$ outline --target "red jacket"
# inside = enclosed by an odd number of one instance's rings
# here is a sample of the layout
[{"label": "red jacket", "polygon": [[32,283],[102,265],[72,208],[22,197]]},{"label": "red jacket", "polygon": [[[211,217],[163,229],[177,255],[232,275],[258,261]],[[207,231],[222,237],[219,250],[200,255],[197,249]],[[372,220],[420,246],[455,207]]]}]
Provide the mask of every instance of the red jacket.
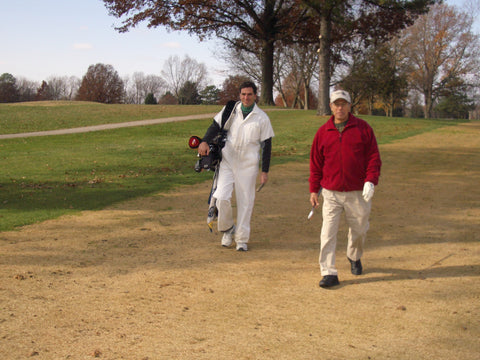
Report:
[{"label": "red jacket", "polygon": [[373,130],[367,122],[349,114],[349,119],[342,133],[338,131],[334,124],[333,116],[323,125],[319,129],[314,138],[310,155],[310,192],[317,192],[322,188],[334,191],[355,191],[362,190],[365,182],[370,181],[376,186],[380,175],[381,161],[377,143]]}]

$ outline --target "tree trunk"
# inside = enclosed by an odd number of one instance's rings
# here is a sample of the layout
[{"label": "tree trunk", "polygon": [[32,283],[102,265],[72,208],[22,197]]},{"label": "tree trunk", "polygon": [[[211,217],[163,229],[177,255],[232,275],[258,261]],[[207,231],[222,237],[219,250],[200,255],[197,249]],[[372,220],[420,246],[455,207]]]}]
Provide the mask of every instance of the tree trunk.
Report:
[{"label": "tree trunk", "polygon": [[288,107],[287,100],[285,94],[285,93],[282,86],[281,85],[281,81],[279,81],[279,85],[277,89],[281,98],[281,99],[283,103],[283,107]]},{"label": "tree trunk", "polygon": [[262,56],[262,79],[260,99],[260,104],[265,105],[275,105],[273,97],[273,80],[274,76],[273,72],[274,60],[274,41],[270,40],[263,43]]},{"label": "tree trunk", "polygon": [[317,115],[330,115],[329,99],[330,89],[330,60],[331,48],[330,50],[331,42],[331,21],[326,17],[328,16],[322,14],[321,17],[320,29],[319,44],[319,87]]},{"label": "tree trunk", "polygon": [[431,89],[427,89],[424,91],[425,105],[424,118],[432,118],[433,116],[432,111],[433,113],[433,98]]},{"label": "tree trunk", "polygon": [[368,103],[367,101],[368,106],[367,107],[368,115],[372,115],[373,113],[374,105],[374,101],[373,97],[369,96],[368,99]]},{"label": "tree trunk", "polygon": [[395,94],[392,92],[391,96],[390,94],[389,111],[389,117],[393,117],[393,113],[395,109],[396,102],[395,98]]},{"label": "tree trunk", "polygon": [[304,110],[308,110],[309,108],[309,94],[310,92],[309,87],[305,81],[304,82]]}]

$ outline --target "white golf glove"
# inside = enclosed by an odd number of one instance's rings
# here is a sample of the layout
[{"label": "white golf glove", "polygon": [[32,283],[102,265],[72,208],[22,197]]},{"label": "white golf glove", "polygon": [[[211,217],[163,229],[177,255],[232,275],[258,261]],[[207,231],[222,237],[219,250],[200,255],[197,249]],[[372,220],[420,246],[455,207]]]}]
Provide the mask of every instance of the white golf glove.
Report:
[{"label": "white golf glove", "polygon": [[374,194],[374,184],[370,182],[365,182],[362,195],[365,201],[368,202],[371,200]]}]

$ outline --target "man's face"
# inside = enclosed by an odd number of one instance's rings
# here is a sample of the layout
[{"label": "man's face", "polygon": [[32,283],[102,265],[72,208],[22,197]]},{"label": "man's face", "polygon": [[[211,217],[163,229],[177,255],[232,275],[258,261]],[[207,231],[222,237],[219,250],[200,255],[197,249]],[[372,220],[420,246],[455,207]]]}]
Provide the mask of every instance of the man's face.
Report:
[{"label": "man's face", "polygon": [[345,121],[348,119],[348,115],[351,109],[351,104],[346,101],[347,100],[341,99],[337,99],[334,103],[330,103],[330,107],[333,114],[335,118],[335,122],[340,123]]},{"label": "man's face", "polygon": [[249,87],[245,87],[247,88],[242,88],[240,92],[240,100],[245,107],[249,107],[253,105],[255,103],[256,99],[256,94],[254,94],[253,88]]}]

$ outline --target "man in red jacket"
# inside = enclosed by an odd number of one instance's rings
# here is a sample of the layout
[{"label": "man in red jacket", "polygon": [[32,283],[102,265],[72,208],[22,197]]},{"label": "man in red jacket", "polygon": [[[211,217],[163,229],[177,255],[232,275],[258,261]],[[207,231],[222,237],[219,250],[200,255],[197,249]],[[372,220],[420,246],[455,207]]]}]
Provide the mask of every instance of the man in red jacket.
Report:
[{"label": "man in red jacket", "polygon": [[374,132],[367,122],[354,116],[350,113],[351,107],[351,97],[345,90],[337,90],[331,94],[330,105],[333,114],[329,120],[318,129],[313,141],[310,157],[310,203],[315,208],[319,206],[319,193],[323,195],[323,205],[322,209],[323,221],[321,232],[321,244],[319,260],[322,279],[319,283],[320,287],[326,288],[339,285],[337,270],[335,266],[335,256],[337,236],[341,214],[345,212],[346,221],[349,228],[348,234],[347,257],[351,265],[351,272],[355,275],[362,275],[361,257],[363,253],[363,247],[369,225],[369,217],[371,209],[371,200],[380,174],[381,160]]}]

